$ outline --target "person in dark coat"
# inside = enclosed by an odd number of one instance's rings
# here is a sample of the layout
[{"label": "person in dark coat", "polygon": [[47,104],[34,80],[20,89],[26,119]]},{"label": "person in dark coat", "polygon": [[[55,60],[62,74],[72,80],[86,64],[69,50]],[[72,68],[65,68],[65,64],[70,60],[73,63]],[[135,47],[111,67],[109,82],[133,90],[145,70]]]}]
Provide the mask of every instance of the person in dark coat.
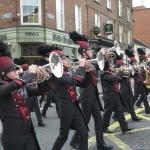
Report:
[{"label": "person in dark coat", "polygon": [[[101,111],[103,111],[103,108],[100,102],[98,89],[97,86],[96,68],[91,64],[90,63],[89,69],[90,77],[91,81],[92,81],[90,85],[89,85],[85,88],[80,88],[80,92],[79,101],[80,101],[83,113],[88,124],[90,122],[91,116],[94,118],[95,129],[96,139],[96,143],[97,149],[112,149],[113,147],[114,146],[107,145],[104,140],[103,137],[102,120]],[[89,60],[94,57],[92,51],[87,42],[87,40],[86,36],[78,34],[76,31],[74,31],[69,33],[70,37],[74,42],[79,44],[80,46],[78,50],[79,54],[84,58],[88,59]],[[70,143],[70,147],[71,146],[74,148],[78,148],[78,145],[79,133],[80,132],[76,131]]]},{"label": "person in dark coat", "polygon": [[132,130],[134,128],[129,128],[124,116],[124,113],[120,98],[119,94],[119,90],[118,83],[122,78],[124,73],[124,67],[120,67],[118,72],[116,74],[112,73],[110,69],[109,68],[109,63],[106,59],[105,61],[104,70],[102,74],[101,75],[101,81],[103,92],[104,107],[103,122],[103,131],[107,133],[114,133],[108,129],[111,116],[113,111],[114,111],[117,118],[119,122],[121,129],[122,133],[124,133]]},{"label": "person in dark coat", "polygon": [[16,66],[11,58],[11,54],[7,47],[7,45],[2,42],[0,42],[0,79],[1,77],[0,86],[0,119],[2,120],[3,126],[3,131],[1,139],[2,147],[3,145],[4,150],[41,150],[37,140],[33,125],[31,120],[30,113],[27,107],[26,106],[26,102],[28,98],[28,97],[33,96],[44,93],[45,92],[50,88],[47,82],[48,81],[44,81],[43,83],[38,84],[38,88],[33,88],[29,86],[24,86],[29,82],[35,77],[37,73],[41,73],[41,68],[39,68],[35,65],[31,65],[28,70],[28,74],[19,77],[18,70],[18,66]]},{"label": "person in dark coat", "polygon": [[[56,107],[56,111],[58,116],[60,115],[58,115],[59,105],[58,98],[57,98],[54,84],[53,83],[54,78],[53,74],[51,74],[49,69],[46,70],[49,72],[49,73],[51,77],[50,83],[49,83],[51,86],[52,87],[44,96],[44,98],[46,94],[46,101],[42,110],[42,116],[43,118],[47,118],[46,113],[48,109],[49,105],[50,107],[52,102],[55,103]],[[47,59],[43,58],[42,57],[39,61],[39,65],[42,66],[43,66],[49,63],[49,61]],[[42,102],[40,98],[40,106]]]},{"label": "person in dark coat", "polygon": [[[54,77],[54,83],[57,94],[59,101],[59,110],[60,128],[59,135],[56,140],[51,150],[61,150],[66,141],[68,137],[69,131],[70,128],[78,130],[80,134],[79,143],[79,150],[88,150],[88,130],[89,130],[84,119],[82,112],[77,102],[76,92],[75,91],[74,86],[85,86],[84,84],[86,80],[85,70],[87,69],[85,67],[86,59],[83,59],[79,60],[79,67],[75,73],[68,69],[70,68],[70,63],[68,58],[62,53],[60,48],[55,45],[40,45],[38,48],[38,52],[42,54],[44,56],[49,56],[52,52],[56,52],[61,58],[63,65],[63,76],[59,78],[58,77]],[[45,50],[45,55],[44,53]]]},{"label": "person in dark coat", "polygon": [[[47,124],[43,123],[42,117],[39,106],[37,97],[36,96],[30,97],[29,97],[26,103],[29,110],[31,112],[32,112],[34,108],[36,116],[37,118],[39,128],[40,127],[45,127],[46,125]],[[27,63],[26,58],[25,60],[22,56],[21,58],[14,58],[14,63],[20,66],[23,71],[22,74],[20,71],[20,76],[24,74],[23,73],[26,73],[29,67],[29,65]],[[30,84],[30,86],[34,87],[37,85],[35,84]]]},{"label": "person in dark coat", "polygon": [[[147,99],[147,95],[148,93],[146,87],[146,85],[148,82],[144,74],[143,75],[144,69],[142,73],[141,69],[142,70],[139,65],[137,61],[136,63],[135,61],[134,66],[135,71],[134,76],[134,91],[135,105],[138,106],[142,103],[141,102],[140,100],[142,100],[144,104],[145,108],[145,113],[150,114],[150,109],[149,104]],[[145,51],[141,48],[138,48],[137,51],[140,56],[140,61],[143,61],[147,59]],[[141,95],[141,99],[138,99],[140,95]],[[147,69],[146,67],[145,69]]]},{"label": "person in dark coat", "polygon": [[[121,65],[126,67],[124,68],[129,70],[125,70],[124,73],[124,74],[121,80],[120,81],[120,92],[121,98],[128,107],[128,109],[127,109],[131,115],[132,120],[134,121],[138,121],[142,120],[140,117],[139,119],[135,113],[134,108],[134,97],[132,91],[130,78],[132,77],[133,79],[132,70],[128,69],[125,65],[122,59],[119,55],[117,56],[116,54],[117,58],[116,56],[117,67],[120,67]],[[127,49],[126,48],[125,53],[130,53],[126,51],[129,51],[129,49]]]}]

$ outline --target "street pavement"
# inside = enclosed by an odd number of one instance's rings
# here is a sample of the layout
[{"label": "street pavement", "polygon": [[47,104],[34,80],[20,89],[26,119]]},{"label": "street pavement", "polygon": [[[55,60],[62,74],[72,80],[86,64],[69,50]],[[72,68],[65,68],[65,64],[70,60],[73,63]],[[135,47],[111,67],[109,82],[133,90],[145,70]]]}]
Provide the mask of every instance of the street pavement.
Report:
[{"label": "street pavement", "polygon": [[[145,114],[144,109],[145,108],[139,108],[135,107],[136,112],[139,117],[144,119],[142,121],[138,122],[134,122],[131,120],[131,116],[129,114],[125,114],[127,122],[130,127],[135,127],[133,131],[125,134],[122,134],[119,124],[112,119],[111,120],[109,129],[114,131],[114,133],[112,134],[104,134],[104,139],[106,143],[114,146],[113,150],[150,150],[150,114]],[[39,127],[38,124],[36,116],[34,111],[31,114],[32,120],[34,125],[38,140],[41,147],[41,150],[51,150],[52,147],[59,133],[59,120],[56,113],[56,108],[54,107],[50,107],[47,112],[47,117],[49,118],[43,118],[44,123],[46,123],[46,127]],[[89,150],[96,150],[94,124],[93,119],[92,117],[89,126],[90,130],[89,135],[89,142],[88,140],[89,146]],[[73,130],[70,130],[68,138],[62,149],[63,150],[72,150],[70,146],[69,147],[69,143],[74,132]],[[0,144],[0,150],[3,150],[2,146]],[[100,95],[101,101],[103,105],[103,101]],[[148,96],[148,100],[150,101],[150,96]]]}]

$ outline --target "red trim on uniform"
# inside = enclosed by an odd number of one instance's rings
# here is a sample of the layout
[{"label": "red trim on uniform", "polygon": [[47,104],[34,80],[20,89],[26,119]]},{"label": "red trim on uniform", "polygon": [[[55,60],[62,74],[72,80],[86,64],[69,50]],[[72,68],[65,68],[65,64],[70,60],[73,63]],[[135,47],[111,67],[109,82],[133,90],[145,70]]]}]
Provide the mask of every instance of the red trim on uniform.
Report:
[{"label": "red trim on uniform", "polygon": [[19,86],[20,84],[20,88],[21,87],[23,83],[21,81],[15,80],[13,81],[16,82]]},{"label": "red trim on uniform", "polygon": [[73,78],[78,81],[83,82],[83,79],[82,78],[74,77]]}]

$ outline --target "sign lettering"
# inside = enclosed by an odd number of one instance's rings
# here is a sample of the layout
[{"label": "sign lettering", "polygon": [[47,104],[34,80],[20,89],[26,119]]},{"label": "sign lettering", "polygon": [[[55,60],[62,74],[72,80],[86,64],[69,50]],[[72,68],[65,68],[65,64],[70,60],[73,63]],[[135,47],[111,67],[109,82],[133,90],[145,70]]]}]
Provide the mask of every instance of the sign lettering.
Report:
[{"label": "sign lettering", "polygon": [[25,32],[25,36],[39,36],[39,33],[37,32]]}]

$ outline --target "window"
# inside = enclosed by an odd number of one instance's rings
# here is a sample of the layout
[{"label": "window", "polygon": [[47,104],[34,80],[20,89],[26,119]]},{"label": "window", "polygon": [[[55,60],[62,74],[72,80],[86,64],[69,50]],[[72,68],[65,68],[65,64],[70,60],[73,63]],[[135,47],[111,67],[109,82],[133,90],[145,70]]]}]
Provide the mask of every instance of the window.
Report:
[{"label": "window", "polygon": [[119,42],[121,42],[122,44],[123,40],[123,27],[121,26],[119,26]]},{"label": "window", "polygon": [[[96,12],[95,15],[95,26],[99,27],[100,29],[100,14]],[[100,36],[100,34],[97,35]]]},{"label": "window", "polygon": [[111,10],[111,0],[107,0],[107,8]]},{"label": "window", "polygon": [[63,53],[68,56],[69,56],[69,58],[71,61],[75,59],[76,57],[76,50],[73,48],[67,47],[63,47]]},{"label": "window", "polygon": [[130,22],[130,9],[131,8],[127,7],[127,21]]},{"label": "window", "polygon": [[101,1],[99,0],[94,0],[94,1],[99,3]]},{"label": "window", "polygon": [[[111,19],[108,19],[107,23],[109,24],[113,23],[111,21]],[[109,36],[108,34],[108,39],[111,39],[112,41],[112,34],[110,34]]]},{"label": "window", "polygon": [[122,17],[122,2],[123,1],[119,0],[119,16]]},{"label": "window", "polygon": [[22,0],[20,1],[21,15],[21,24],[24,25],[41,25],[41,0]]},{"label": "window", "polygon": [[77,32],[80,33],[81,33],[81,7],[79,5],[75,5],[75,27]]},{"label": "window", "polygon": [[128,45],[132,44],[131,43],[131,38],[130,29],[128,32]]},{"label": "window", "polygon": [[56,0],[56,17],[57,21],[56,19],[57,23],[57,29],[64,30],[64,0]]}]

